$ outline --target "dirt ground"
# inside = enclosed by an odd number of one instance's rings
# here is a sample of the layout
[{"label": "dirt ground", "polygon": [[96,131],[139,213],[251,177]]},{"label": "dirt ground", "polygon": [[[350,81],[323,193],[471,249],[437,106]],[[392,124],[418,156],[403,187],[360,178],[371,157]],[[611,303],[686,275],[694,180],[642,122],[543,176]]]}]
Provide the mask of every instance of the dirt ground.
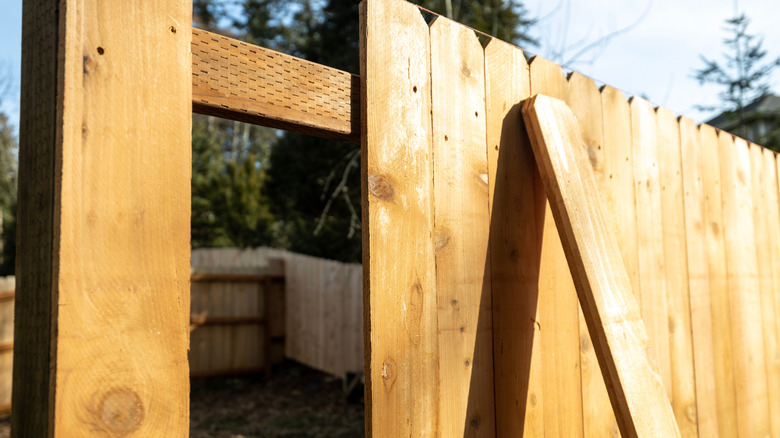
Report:
[{"label": "dirt ground", "polygon": [[[342,381],[294,362],[288,361],[275,368],[271,377],[253,376],[222,378],[194,379],[191,386],[191,438],[326,438],[355,438],[364,436],[364,413],[362,400],[348,402],[342,391]],[[0,438],[10,437],[10,421],[3,418],[0,422]]]}]

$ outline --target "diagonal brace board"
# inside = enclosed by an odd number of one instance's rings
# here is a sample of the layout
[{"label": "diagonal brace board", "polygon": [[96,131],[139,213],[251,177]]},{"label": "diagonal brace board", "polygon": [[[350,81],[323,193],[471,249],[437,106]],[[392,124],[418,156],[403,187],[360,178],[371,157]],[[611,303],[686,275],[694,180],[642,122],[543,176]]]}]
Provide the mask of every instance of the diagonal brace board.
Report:
[{"label": "diagonal brace board", "polygon": [[524,120],[564,249],[622,436],[627,437],[679,437],[680,433],[674,417],[673,411],[659,374],[652,366],[648,347],[649,341],[616,240],[604,217],[594,176],[577,121],[569,107],[563,101],[537,94],[525,102],[523,109]]}]

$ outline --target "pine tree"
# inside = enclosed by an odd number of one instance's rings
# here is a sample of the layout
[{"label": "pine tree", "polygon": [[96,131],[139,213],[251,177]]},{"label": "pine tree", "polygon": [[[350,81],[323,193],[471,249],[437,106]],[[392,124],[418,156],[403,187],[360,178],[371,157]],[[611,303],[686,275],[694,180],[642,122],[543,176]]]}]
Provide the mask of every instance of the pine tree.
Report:
[{"label": "pine tree", "polygon": [[723,90],[719,93],[720,104],[713,106],[698,106],[703,110],[720,110],[725,112],[728,117],[738,122],[739,126],[736,134],[745,137],[747,132],[745,108],[751,102],[769,93],[769,86],[768,81],[773,71],[780,63],[780,57],[767,62],[761,63],[768,53],[763,48],[763,39],[753,34],[748,33],[749,19],[745,14],[740,14],[726,20],[727,30],[730,36],[723,40],[725,48],[725,62],[720,62],[701,56],[705,66],[696,71],[696,77],[700,84],[711,83],[721,86]]}]

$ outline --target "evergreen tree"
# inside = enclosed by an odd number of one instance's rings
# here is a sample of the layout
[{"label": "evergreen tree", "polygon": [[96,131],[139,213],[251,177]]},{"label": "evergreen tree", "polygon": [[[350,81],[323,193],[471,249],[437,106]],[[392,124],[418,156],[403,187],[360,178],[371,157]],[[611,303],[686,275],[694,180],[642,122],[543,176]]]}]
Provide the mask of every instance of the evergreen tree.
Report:
[{"label": "evergreen tree", "polygon": [[275,132],[266,128],[205,116],[193,115],[193,135],[192,218],[192,247],[250,247],[274,244],[275,222],[263,192],[269,159],[271,143],[276,140]]},{"label": "evergreen tree", "polygon": [[739,14],[726,20],[727,30],[730,36],[723,40],[725,48],[725,62],[720,62],[701,56],[705,66],[697,71],[695,76],[700,84],[711,83],[721,86],[723,90],[718,94],[721,104],[713,106],[698,106],[703,110],[723,110],[729,118],[739,123],[736,134],[745,137],[747,132],[745,108],[748,104],[770,92],[768,81],[773,71],[780,63],[780,56],[768,62],[761,63],[768,53],[763,48],[763,40],[755,35],[748,33],[749,19],[745,14]]},{"label": "evergreen tree", "polygon": [[528,12],[522,3],[512,0],[420,0],[418,4],[437,13],[474,28],[502,40],[518,45],[525,43],[537,44],[535,40],[529,35],[528,30],[533,25],[535,20],[529,17]]}]

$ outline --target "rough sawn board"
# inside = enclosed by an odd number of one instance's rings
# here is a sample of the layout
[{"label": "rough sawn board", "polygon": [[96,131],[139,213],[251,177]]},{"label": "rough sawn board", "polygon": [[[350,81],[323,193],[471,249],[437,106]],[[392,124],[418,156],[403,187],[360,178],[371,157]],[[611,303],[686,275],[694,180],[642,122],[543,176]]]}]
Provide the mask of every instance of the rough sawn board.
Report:
[{"label": "rough sawn board", "polygon": [[659,374],[653,369],[647,355],[649,341],[631,285],[614,236],[603,215],[595,179],[577,122],[572,112],[563,101],[538,94],[524,104],[523,115],[539,169],[582,307],[622,435],[626,437],[679,437],[680,433],[670,403]]}]

